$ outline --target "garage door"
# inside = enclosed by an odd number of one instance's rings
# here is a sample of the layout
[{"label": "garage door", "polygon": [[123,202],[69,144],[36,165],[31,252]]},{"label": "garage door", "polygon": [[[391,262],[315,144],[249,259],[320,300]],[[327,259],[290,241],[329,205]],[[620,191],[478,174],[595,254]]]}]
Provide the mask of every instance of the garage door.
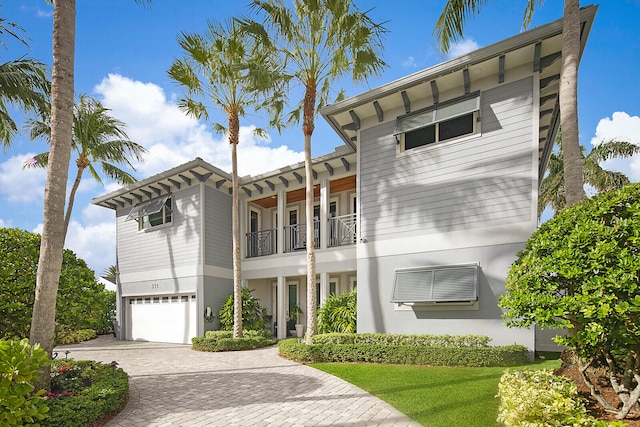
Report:
[{"label": "garage door", "polygon": [[127,339],[134,340],[191,344],[191,338],[196,336],[196,314],[197,308],[195,294],[187,295],[157,296],[151,297],[147,296],[133,297],[128,298],[127,305]]}]

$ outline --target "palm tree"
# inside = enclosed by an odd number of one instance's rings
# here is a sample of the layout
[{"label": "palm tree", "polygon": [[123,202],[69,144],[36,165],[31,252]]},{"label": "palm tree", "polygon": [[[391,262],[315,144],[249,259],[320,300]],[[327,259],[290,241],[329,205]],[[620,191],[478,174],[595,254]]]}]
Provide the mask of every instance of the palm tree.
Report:
[{"label": "palm tree", "polygon": [[[629,178],[621,172],[606,170],[599,163],[616,158],[627,158],[640,153],[640,146],[626,141],[610,140],[601,143],[596,146],[585,156],[583,147],[581,147],[582,166],[584,173],[584,183],[589,184],[600,192],[622,187],[630,182]],[[549,205],[556,212],[566,207],[564,180],[564,160],[562,139],[560,135],[557,141],[558,151],[551,154],[547,170],[547,174],[541,182],[538,204],[538,217]]]},{"label": "palm tree", "polygon": [[[230,21],[224,25],[209,21],[207,33],[203,35],[182,33],[178,39],[178,43],[185,52],[185,59],[176,59],[168,71],[169,76],[182,87],[185,97],[179,100],[179,108],[186,113],[198,119],[209,119],[208,109],[212,108],[222,110],[227,118],[227,126],[220,123],[213,123],[214,131],[227,135],[231,146],[232,168],[232,224],[234,295],[234,320],[233,337],[242,337],[242,296],[240,261],[239,208],[238,194],[237,145],[239,141],[240,117],[244,117],[247,111],[268,108],[274,113],[272,124],[278,125],[278,115],[283,103],[280,98],[284,92],[277,84],[282,68],[276,65],[272,52],[240,29],[236,21]],[[254,132],[262,137],[266,135],[265,130],[257,128]]]},{"label": "palm tree", "polygon": [[[124,164],[133,170],[135,169],[131,162],[132,157],[140,162],[147,151],[144,147],[130,140],[124,130],[124,123],[109,115],[109,109],[105,108],[98,100],[82,94],[74,108],[72,148],[78,155],[76,161],[77,171],[75,180],[71,188],[64,219],[64,232],[66,237],[77,190],[80,184],[83,173],[87,168],[93,178],[102,185],[103,181],[96,167],[96,162],[105,176],[123,185],[135,183],[136,179],[128,172],[120,168],[115,164]],[[51,128],[47,113],[42,121],[30,120],[26,123],[30,129],[31,140],[44,136],[50,141]],[[44,168],[48,167],[49,151],[37,155],[25,163],[24,167],[33,167]]]},{"label": "palm tree", "polygon": [[[38,61],[23,57],[0,64],[0,142],[6,151],[17,132],[17,126],[15,122],[10,116],[7,108],[8,104],[19,106],[22,110],[36,112],[45,110],[51,82],[46,78],[45,65]],[[18,40],[28,47],[27,42],[19,36],[18,31],[24,31],[21,27],[0,17],[0,35],[7,35]]]},{"label": "palm tree", "polygon": [[[46,0],[54,5],[53,33],[52,38],[52,54],[53,58],[51,88],[51,130],[50,134],[51,148],[48,158],[47,176],[44,195],[43,229],[36,281],[36,287],[30,334],[30,344],[40,344],[51,358],[53,348],[55,321],[55,310],[59,280],[61,272],[65,237],[64,214],[66,195],[66,187],[70,157],[73,125],[76,0]],[[48,388],[50,384],[49,367],[44,367],[40,372],[38,387]]]},{"label": "palm tree", "polygon": [[[281,0],[253,0],[251,8],[264,15],[264,26],[247,19],[241,19],[246,29],[269,44],[271,34],[287,65],[287,75],[304,87],[304,95],[298,106],[289,116],[290,122],[298,122],[302,114],[302,128],[305,144],[306,216],[307,286],[307,343],[317,333],[315,291],[316,274],[313,205],[313,181],[311,157],[311,142],[317,110],[329,102],[331,82],[351,72],[354,81],[362,81],[373,75],[379,75],[386,65],[379,56],[383,48],[381,40],[386,31],[382,25],[374,22],[367,13],[359,11],[351,0],[294,0],[293,10],[286,7]],[[344,96],[340,91],[337,101]]]},{"label": "palm tree", "polygon": [[108,279],[112,279],[115,280],[117,276],[117,268],[115,265],[111,265],[107,267],[106,267],[102,273],[102,276]]},{"label": "palm tree", "polygon": [[[578,68],[580,53],[580,11],[579,0],[564,0],[564,13],[562,39],[562,62],[559,98],[560,110],[560,124],[565,142],[564,147],[564,161],[565,191],[566,205],[570,206],[586,197],[583,187],[582,152],[579,144],[578,131],[578,109],[577,102]],[[465,19],[469,14],[478,14],[481,8],[489,0],[448,0],[443,11],[436,24],[435,30],[440,48],[444,52],[448,51],[452,42],[462,36]],[[528,0],[523,21],[523,28],[528,26],[535,8],[543,3],[543,0]]]}]

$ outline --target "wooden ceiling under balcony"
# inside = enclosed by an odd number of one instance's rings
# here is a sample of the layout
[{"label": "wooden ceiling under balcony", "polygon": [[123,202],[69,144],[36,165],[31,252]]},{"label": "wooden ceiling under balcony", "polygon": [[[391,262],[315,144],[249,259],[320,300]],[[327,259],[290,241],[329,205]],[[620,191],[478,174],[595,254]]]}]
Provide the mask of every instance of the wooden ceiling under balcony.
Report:
[{"label": "wooden ceiling under balcony", "polygon": [[[354,175],[348,177],[337,179],[330,182],[330,194],[356,189],[356,176]],[[270,209],[277,206],[277,196],[275,195],[251,201],[250,202],[264,209]],[[305,188],[301,188],[286,193],[286,204],[294,203],[305,200]],[[320,193],[320,185],[314,185],[314,198],[319,197]]]}]

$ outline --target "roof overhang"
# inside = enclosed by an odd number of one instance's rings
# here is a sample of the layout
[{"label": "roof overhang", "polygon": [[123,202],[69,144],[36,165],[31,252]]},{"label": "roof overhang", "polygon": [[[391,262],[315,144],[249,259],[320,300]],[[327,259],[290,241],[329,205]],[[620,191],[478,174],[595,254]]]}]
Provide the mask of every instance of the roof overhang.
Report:
[{"label": "roof overhang", "polygon": [[[357,150],[357,133],[365,119],[384,122],[386,112],[403,108],[405,113],[411,113],[412,101],[429,97],[434,105],[438,103],[439,94],[455,88],[464,87],[465,94],[470,92],[474,81],[489,78],[496,78],[496,85],[503,82],[511,69],[530,65],[533,72],[539,72],[540,78],[539,163],[542,175],[546,167],[559,126],[559,79],[561,64],[561,57],[563,20],[560,19],[550,23],[415,73],[361,94],[322,108],[320,112],[330,125],[347,145]],[[581,8],[581,57],[596,14],[598,6],[591,5]]]}]

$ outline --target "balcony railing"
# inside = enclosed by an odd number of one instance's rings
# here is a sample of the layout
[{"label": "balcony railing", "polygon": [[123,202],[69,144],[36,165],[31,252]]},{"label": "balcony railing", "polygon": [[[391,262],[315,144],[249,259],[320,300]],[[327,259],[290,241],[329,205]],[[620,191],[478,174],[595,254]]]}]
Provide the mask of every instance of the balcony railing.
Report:
[{"label": "balcony railing", "polygon": [[256,257],[270,255],[276,253],[276,239],[277,234],[276,229],[269,229],[256,232],[246,233],[247,241],[247,257]]},{"label": "balcony railing", "polygon": [[[329,227],[328,242],[327,247],[334,247],[348,245],[352,245],[356,243],[356,214],[349,214],[330,218],[328,223]],[[246,234],[247,244],[247,258],[257,257],[275,254],[277,243],[277,229],[270,229]],[[306,224],[284,226],[284,252],[289,252],[300,251],[306,249]],[[314,226],[315,248],[320,248],[320,221],[314,221]]]},{"label": "balcony railing", "polygon": [[356,214],[349,214],[330,218],[329,223],[329,247],[333,247],[347,245],[351,245],[356,243]]},{"label": "balcony railing", "polygon": [[[306,224],[298,224],[294,225],[285,226],[285,245],[284,252],[291,252],[306,249]],[[320,247],[320,238],[319,234],[320,228],[320,221],[314,221],[314,233],[315,247],[316,249]]]}]

